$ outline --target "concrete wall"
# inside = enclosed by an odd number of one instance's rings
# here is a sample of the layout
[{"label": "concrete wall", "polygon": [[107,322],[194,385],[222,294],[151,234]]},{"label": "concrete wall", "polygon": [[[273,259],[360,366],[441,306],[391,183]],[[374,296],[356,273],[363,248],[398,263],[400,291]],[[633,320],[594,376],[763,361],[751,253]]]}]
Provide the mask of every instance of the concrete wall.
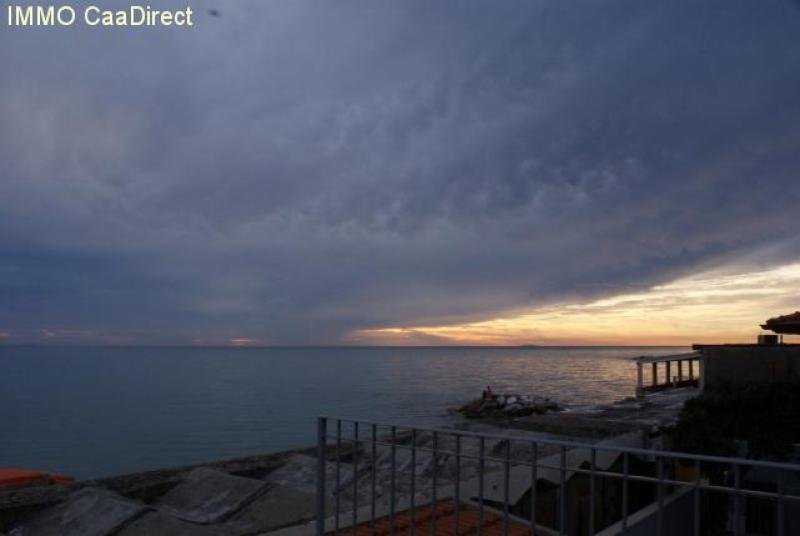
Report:
[{"label": "concrete wall", "polygon": [[800,378],[800,345],[779,345],[773,346],[751,345],[696,345],[695,348],[700,350],[703,356],[703,383],[705,388],[722,383],[773,382]]}]

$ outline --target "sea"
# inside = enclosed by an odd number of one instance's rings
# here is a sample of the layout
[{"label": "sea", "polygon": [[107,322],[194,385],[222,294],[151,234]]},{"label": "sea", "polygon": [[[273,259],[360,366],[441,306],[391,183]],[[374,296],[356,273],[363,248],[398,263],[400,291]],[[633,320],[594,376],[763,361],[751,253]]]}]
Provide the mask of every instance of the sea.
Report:
[{"label": "sea", "polygon": [[687,348],[647,347],[316,347],[301,348],[93,347],[28,347],[0,346],[0,467],[23,467],[62,473],[86,479],[314,445],[317,419],[320,415],[364,419],[388,424],[453,427],[460,418],[451,409],[479,396],[487,384],[497,391],[549,397],[572,407],[609,403],[635,394],[636,368],[631,359],[637,356],[677,353]]}]

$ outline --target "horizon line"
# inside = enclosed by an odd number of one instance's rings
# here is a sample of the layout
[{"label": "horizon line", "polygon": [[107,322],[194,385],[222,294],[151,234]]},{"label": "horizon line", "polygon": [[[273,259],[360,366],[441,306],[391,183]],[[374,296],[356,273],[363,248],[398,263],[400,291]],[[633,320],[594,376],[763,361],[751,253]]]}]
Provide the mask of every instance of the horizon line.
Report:
[{"label": "horizon line", "polygon": [[325,348],[360,349],[380,348],[421,349],[441,348],[470,349],[512,349],[603,348],[667,348],[690,347],[695,343],[679,344],[530,344],[508,345],[415,345],[395,345],[299,344],[251,345],[209,344],[205,345],[193,344],[98,344],[76,343],[49,344],[35,343],[0,343],[0,347],[25,347],[48,348],[70,347],[75,348],[185,348],[208,349],[302,349]]}]

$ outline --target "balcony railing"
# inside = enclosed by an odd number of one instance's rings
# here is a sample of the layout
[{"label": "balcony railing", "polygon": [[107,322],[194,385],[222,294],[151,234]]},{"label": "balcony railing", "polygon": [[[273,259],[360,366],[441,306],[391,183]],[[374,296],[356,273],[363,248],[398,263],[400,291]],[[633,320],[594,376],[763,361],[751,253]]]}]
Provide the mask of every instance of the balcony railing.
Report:
[{"label": "balcony railing", "polygon": [[541,438],[522,433],[488,434],[448,429],[419,428],[328,417],[318,418],[317,516],[316,534],[355,534],[565,534],[571,536],[625,534],[685,535],[756,534],[787,536],[800,533],[800,465],[646,449],[629,446],[636,437],[589,443]]}]

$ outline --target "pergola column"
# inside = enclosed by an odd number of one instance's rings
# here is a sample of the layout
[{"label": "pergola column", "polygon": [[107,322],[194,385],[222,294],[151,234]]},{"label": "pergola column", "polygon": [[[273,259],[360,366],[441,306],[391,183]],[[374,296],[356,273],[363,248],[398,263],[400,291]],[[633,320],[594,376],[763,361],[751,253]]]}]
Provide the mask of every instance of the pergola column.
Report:
[{"label": "pergola column", "polygon": [[701,357],[698,361],[699,384],[700,389],[704,391],[705,381],[704,361]]},{"label": "pergola column", "polygon": [[637,362],[637,384],[636,393],[637,397],[643,396],[644,391],[643,386],[643,367],[641,362]]}]

